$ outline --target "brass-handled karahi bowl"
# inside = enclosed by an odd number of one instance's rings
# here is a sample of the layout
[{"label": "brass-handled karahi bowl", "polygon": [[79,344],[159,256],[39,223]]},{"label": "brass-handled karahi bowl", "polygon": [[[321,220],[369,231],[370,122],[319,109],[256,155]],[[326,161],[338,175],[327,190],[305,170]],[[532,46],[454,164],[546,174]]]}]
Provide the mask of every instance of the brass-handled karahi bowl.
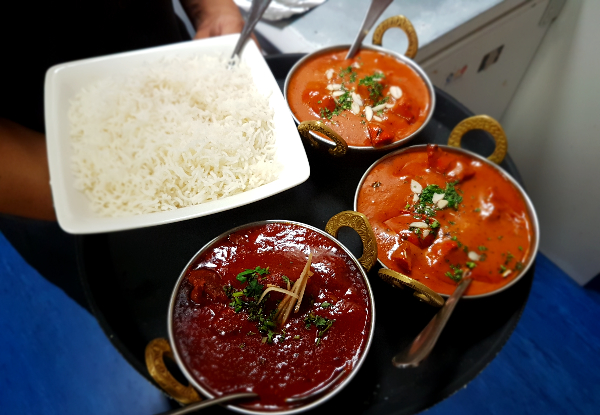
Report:
[{"label": "brass-handled karahi bowl", "polygon": [[[173,290],[168,313],[168,339],[156,339],[146,347],[146,361],[150,375],[167,393],[183,405],[199,401],[201,397],[212,398],[251,391],[260,397],[227,405],[227,409],[246,414],[291,414],[314,408],[332,397],[351,381],[368,353],[374,333],[375,307],[373,295],[365,272],[377,262],[377,248],[372,230],[365,216],[356,212],[346,211],[336,215],[327,223],[326,232],[302,223],[278,220],[257,222],[238,227],[220,235],[200,249],[184,268]],[[350,227],[356,230],[363,242],[363,255],[359,260],[335,238],[340,227]],[[186,387],[176,380],[165,365],[164,355],[172,358],[189,383]]]},{"label": "brass-handled karahi bowl", "polygon": [[[349,152],[384,151],[396,148],[407,143],[419,133],[431,119],[435,106],[435,95],[433,86],[426,73],[412,59],[416,54],[418,47],[417,35],[410,21],[403,16],[394,16],[382,22],[375,30],[373,36],[373,46],[362,46],[353,58],[345,59],[351,45],[337,45],[321,49],[309,54],[297,62],[288,73],[284,87],[284,95],[294,119],[298,125],[298,132],[314,147],[322,147],[334,156],[342,156]],[[400,28],[408,35],[409,45],[405,55],[400,54],[381,47],[383,34],[392,27]]]},{"label": "brass-handled karahi bowl", "polygon": [[[392,284],[413,289],[416,296],[434,306],[443,306],[444,298],[451,294],[464,276],[469,275],[473,280],[465,294],[464,298],[481,298],[501,292],[516,284],[533,264],[539,246],[539,226],[536,212],[530,199],[519,183],[499,166],[507,152],[506,134],[498,122],[489,116],[474,116],[461,121],[451,133],[447,145],[415,145],[389,153],[371,165],[360,180],[355,194],[354,209],[368,216],[378,244],[378,260],[383,267],[378,274]],[[465,133],[472,130],[486,130],[495,140],[495,151],[487,158],[460,147],[461,139]]]}]

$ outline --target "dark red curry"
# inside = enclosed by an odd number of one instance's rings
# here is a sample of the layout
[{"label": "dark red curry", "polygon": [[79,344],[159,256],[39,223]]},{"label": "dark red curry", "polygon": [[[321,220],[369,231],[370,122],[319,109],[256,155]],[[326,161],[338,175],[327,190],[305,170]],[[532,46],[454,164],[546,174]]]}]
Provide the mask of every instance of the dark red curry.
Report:
[{"label": "dark red curry", "polygon": [[384,159],[370,171],[361,186],[357,200],[357,210],[367,216],[375,233],[379,250],[379,258],[387,267],[419,281],[440,294],[451,294],[466,271],[470,270],[473,281],[465,294],[472,295],[488,293],[508,284],[520,274],[532,255],[533,229],[526,202],[518,189],[493,167],[468,155],[442,149],[433,144],[422,149],[407,151]]},{"label": "dark red curry", "polygon": [[347,50],[331,51],[312,57],[295,70],[289,82],[286,97],[291,110],[299,122],[320,119],[340,135],[351,146],[367,146],[380,147],[404,139],[419,129],[427,118],[431,110],[431,98],[426,84],[419,74],[406,64],[391,55],[362,48],[353,59],[345,60]]},{"label": "dark red curry", "polygon": [[[364,353],[369,338],[372,318],[369,292],[360,270],[349,255],[328,238],[309,228],[289,223],[271,223],[239,231],[215,243],[196,259],[181,284],[176,297],[172,320],[174,341],[180,357],[191,375],[205,388],[217,396],[233,392],[252,391],[260,395],[260,400],[239,404],[246,408],[256,410],[281,410],[293,407],[284,399],[302,395],[335,379],[343,369],[353,369]],[[291,314],[283,328],[267,324],[270,313],[285,295],[272,290],[261,304],[260,314],[255,305],[258,295],[270,284],[283,288],[297,279],[306,263],[309,250],[312,254],[311,272],[299,311]],[[337,382],[343,382],[344,374]]]}]

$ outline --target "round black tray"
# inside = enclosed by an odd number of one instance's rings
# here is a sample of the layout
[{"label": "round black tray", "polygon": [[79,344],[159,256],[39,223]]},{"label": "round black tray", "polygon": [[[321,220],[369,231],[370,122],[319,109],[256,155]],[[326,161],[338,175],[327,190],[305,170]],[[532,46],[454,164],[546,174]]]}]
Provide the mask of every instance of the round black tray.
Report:
[{"label": "round black tray", "polygon": [[[115,233],[78,236],[78,257],[81,276],[93,312],[110,340],[136,370],[152,381],[145,367],[144,350],[149,341],[158,337],[167,338],[167,313],[170,298],[175,282],[188,261],[204,244],[225,231],[249,222],[271,219],[281,219],[302,222],[323,229],[330,217],[344,210],[352,210],[355,191],[364,171],[384,153],[363,154],[336,159],[323,152],[305,146],[311,166],[310,178],[304,183],[289,190],[256,203],[206,217],[172,224]],[[370,352],[359,372],[348,386],[325,404],[310,412],[316,414],[346,413],[379,414],[412,414],[423,410],[446,398],[475,378],[503,347],[516,325],[525,306],[533,278],[534,267],[513,287],[492,297],[474,300],[463,300],[458,306],[430,356],[418,368],[398,369],[391,365],[392,355],[408,345],[438,310],[420,302],[407,291],[391,287],[377,277],[377,265],[369,274],[376,302],[376,327]],[[428,125],[410,144],[445,143],[451,130],[459,122],[473,113],[442,91],[436,90],[437,102],[433,118]],[[493,140],[485,133],[473,131],[463,139],[463,147],[485,156],[492,154]],[[267,57],[269,65],[281,86],[289,69],[303,55],[295,54]],[[360,240],[352,231],[340,232],[339,237],[357,256],[361,255]],[[520,181],[517,170],[508,156],[500,166]],[[207,413],[224,413],[225,409],[217,407],[203,411]]]}]

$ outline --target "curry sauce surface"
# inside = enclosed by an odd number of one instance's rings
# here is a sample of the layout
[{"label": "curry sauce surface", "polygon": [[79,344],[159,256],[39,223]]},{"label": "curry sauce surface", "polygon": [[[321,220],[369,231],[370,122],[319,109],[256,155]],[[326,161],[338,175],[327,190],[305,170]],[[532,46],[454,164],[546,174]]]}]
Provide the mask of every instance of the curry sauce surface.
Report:
[{"label": "curry sauce surface", "polygon": [[[462,273],[470,269],[473,280],[465,295],[484,294],[495,290],[509,283],[519,275],[530,257],[533,241],[533,230],[526,203],[517,188],[494,168],[470,156],[444,150],[432,144],[426,149],[406,152],[384,159],[371,170],[361,185],[357,199],[357,210],[367,216],[374,230],[378,244],[380,261],[389,268],[402,273],[424,284],[440,294],[452,294]],[[434,216],[417,214],[415,209],[419,204],[411,187],[413,179],[425,188],[429,185],[437,185],[444,190],[450,182],[462,200],[455,208],[434,206]],[[419,222],[429,222],[428,235],[423,237],[423,229],[410,226]],[[437,220],[438,226],[431,228]]]},{"label": "curry sauce surface", "polygon": [[[350,257],[330,240],[314,230],[292,224],[273,223],[236,232],[210,248],[196,260],[179,289],[173,316],[173,333],[178,351],[189,372],[207,389],[217,396],[230,393],[252,391],[260,395],[260,400],[239,404],[247,408],[257,410],[280,410],[292,407],[284,399],[304,394],[318,386],[332,381],[343,368],[351,369],[363,354],[370,334],[371,306],[368,288],[365,284],[361,272]],[[284,275],[293,281],[298,278],[306,262],[309,248],[313,255],[311,269],[314,274],[308,280],[302,305],[297,313],[292,312],[287,322],[270,343],[258,332],[256,321],[250,321],[245,311],[235,312],[222,288],[229,285],[239,290],[244,286],[235,278],[243,270],[269,266],[269,272],[258,280],[265,285],[269,283],[285,288]],[[304,319],[310,314],[328,318],[335,321],[319,340],[315,326],[308,327]],[[271,292],[265,307],[273,310],[285,294]]]},{"label": "curry sauce surface", "polygon": [[[346,50],[330,52],[317,55],[305,62],[295,71],[290,79],[286,95],[291,110],[299,122],[311,120],[321,120],[339,134],[351,146],[382,146],[404,139],[421,127],[431,110],[431,100],[427,86],[419,74],[407,65],[390,55],[371,50],[361,49],[353,59],[345,60]],[[354,92],[361,97],[362,102],[358,115],[348,109],[340,110],[340,100],[343,96],[334,97],[327,85],[342,85],[341,91]],[[390,106],[374,113],[381,121],[375,118],[368,120],[365,113],[365,106],[374,106],[383,99]],[[361,81],[376,74],[382,74],[370,83],[381,85],[380,94],[373,94],[368,85],[361,85]],[[392,86],[400,87],[403,95],[396,100],[389,91]],[[327,74],[328,70],[331,74],[329,80]],[[346,97],[352,102],[352,96]],[[335,114],[337,108],[339,113]]]}]

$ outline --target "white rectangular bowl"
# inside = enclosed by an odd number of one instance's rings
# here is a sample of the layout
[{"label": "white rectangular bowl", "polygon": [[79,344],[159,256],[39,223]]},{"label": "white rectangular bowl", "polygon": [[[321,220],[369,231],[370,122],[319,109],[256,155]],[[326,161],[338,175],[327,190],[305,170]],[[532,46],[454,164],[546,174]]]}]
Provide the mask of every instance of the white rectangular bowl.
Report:
[{"label": "white rectangular bowl", "polygon": [[309,177],[310,171],[307,156],[287,105],[274,77],[261,53],[253,41],[248,41],[240,57],[250,68],[258,91],[266,95],[270,94],[270,104],[274,111],[275,136],[277,149],[276,160],[284,167],[277,180],[246,192],[197,205],[164,212],[118,217],[103,217],[93,211],[90,202],[84,194],[75,189],[71,165],[72,151],[69,132],[70,128],[67,114],[71,100],[81,88],[100,79],[157,61],[167,56],[195,56],[205,54],[224,53],[228,56],[232,52],[239,35],[230,35],[220,37],[191,41],[170,45],[70,62],[54,66],[47,71],[45,82],[45,114],[47,147],[53,202],[59,224],[64,231],[75,234],[99,233],[139,228],[175,222],[204,216],[241,206],[266,198],[302,183]]}]

